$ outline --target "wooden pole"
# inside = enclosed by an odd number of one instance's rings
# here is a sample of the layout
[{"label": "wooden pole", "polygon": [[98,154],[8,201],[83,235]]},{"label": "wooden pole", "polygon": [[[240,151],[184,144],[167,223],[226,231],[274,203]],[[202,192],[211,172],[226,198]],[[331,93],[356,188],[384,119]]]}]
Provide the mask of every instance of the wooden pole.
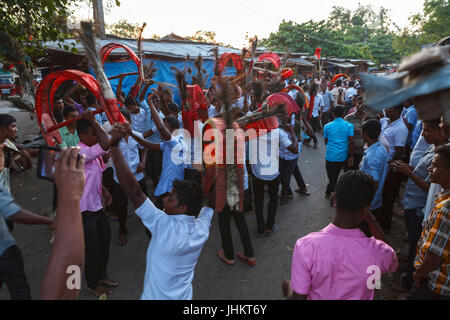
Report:
[{"label": "wooden pole", "polygon": [[102,0],[93,0],[93,4],[94,18],[95,29],[99,38],[104,40],[106,36],[105,31],[104,13]]}]

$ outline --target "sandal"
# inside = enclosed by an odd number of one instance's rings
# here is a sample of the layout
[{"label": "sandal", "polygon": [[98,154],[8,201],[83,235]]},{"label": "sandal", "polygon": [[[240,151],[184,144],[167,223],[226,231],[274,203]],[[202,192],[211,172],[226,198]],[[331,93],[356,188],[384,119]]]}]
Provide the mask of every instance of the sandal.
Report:
[{"label": "sandal", "polygon": [[230,260],[225,257],[224,255],[224,251],[222,250],[218,250],[217,253],[218,258],[227,265],[234,265],[235,261],[234,260]]},{"label": "sandal", "polygon": [[107,289],[100,285],[99,285],[94,289],[90,289],[92,288],[87,287],[87,290],[97,297],[100,297],[104,295],[109,295],[113,292],[112,291]]},{"label": "sandal", "polygon": [[256,264],[256,260],[253,256],[253,258],[250,258],[246,256],[241,252],[238,252],[237,255],[238,259],[239,257],[240,259],[251,267],[255,266]]},{"label": "sandal", "polygon": [[271,231],[266,231],[264,234],[265,237],[269,237],[276,233],[279,229],[280,228],[276,225],[273,225],[273,227]]}]

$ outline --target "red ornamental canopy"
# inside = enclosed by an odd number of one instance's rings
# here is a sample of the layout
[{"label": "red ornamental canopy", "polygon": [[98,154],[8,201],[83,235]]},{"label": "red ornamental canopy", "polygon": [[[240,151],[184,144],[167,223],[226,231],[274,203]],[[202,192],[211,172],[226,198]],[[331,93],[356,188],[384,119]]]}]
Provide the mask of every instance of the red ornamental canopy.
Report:
[{"label": "red ornamental canopy", "polygon": [[279,57],[276,53],[272,52],[268,52],[260,55],[257,60],[258,62],[267,61],[271,62],[275,67],[276,71],[277,70],[279,69],[281,65],[281,61]]},{"label": "red ornamental canopy", "polygon": [[269,107],[276,106],[274,105],[284,104],[287,112],[289,116],[293,113],[298,113],[299,109],[296,102],[295,101],[289,94],[283,92],[279,92],[271,95],[266,99],[267,102]]},{"label": "red ornamental canopy", "polygon": [[105,100],[102,93],[100,86],[96,79],[90,75],[78,70],[64,70],[51,73],[44,78],[39,85],[36,92],[35,110],[37,117],[38,124],[46,141],[49,146],[53,146],[62,142],[60,135],[57,129],[73,122],[69,120],[57,125],[53,115],[53,104],[56,91],[60,85],[67,81],[73,80],[80,84],[93,93],[99,102],[101,109],[105,112],[107,117],[111,124],[118,122],[126,122],[117,107],[116,100]]},{"label": "red ornamental canopy", "polygon": [[235,53],[225,53],[223,54],[222,54],[217,63],[218,63],[218,71],[222,72],[230,59],[233,61],[236,71],[236,75],[242,72],[243,70],[243,64],[241,58]]},{"label": "red ornamental canopy", "polygon": [[337,74],[337,75],[333,77],[331,82],[333,83],[338,79],[342,77],[347,77],[350,81],[350,77],[348,75],[341,73],[342,74]]},{"label": "red ornamental canopy", "polygon": [[[141,63],[140,59],[132,49],[125,45],[117,43],[109,43],[101,48],[100,53],[102,60],[103,65],[104,63],[111,52],[116,49],[121,48],[125,50],[130,57],[135,63],[137,67],[138,71],[139,71]],[[131,97],[136,98],[139,92],[140,87],[133,87],[132,90]],[[141,77],[140,74],[139,77]]]}]

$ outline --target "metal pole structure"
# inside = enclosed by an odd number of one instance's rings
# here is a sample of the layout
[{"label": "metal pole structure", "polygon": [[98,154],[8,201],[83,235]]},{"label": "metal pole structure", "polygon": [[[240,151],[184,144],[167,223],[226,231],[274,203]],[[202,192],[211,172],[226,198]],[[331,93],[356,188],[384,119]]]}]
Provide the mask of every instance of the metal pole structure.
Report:
[{"label": "metal pole structure", "polygon": [[104,40],[106,35],[105,32],[104,13],[102,0],[93,0],[94,20],[95,29],[99,38]]}]

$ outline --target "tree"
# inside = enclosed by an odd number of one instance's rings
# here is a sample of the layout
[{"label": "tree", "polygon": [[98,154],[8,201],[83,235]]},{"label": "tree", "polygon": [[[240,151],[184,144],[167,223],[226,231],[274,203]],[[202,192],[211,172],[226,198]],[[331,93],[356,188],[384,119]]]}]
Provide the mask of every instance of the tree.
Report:
[{"label": "tree", "polygon": [[391,48],[395,40],[395,35],[390,28],[392,24],[388,14],[388,9],[382,8],[376,12],[371,6],[359,5],[354,11],[334,6],[327,20],[315,21],[311,20],[300,24],[290,21],[282,21],[277,32],[271,34],[267,39],[263,40],[263,44],[275,50],[308,53],[312,55],[317,47],[322,48],[322,56],[345,58],[369,59],[379,63],[397,62],[401,54]]},{"label": "tree", "polygon": [[108,30],[111,34],[119,37],[126,38],[135,39],[139,37],[140,32],[140,28],[139,24],[135,24],[131,23],[124,19],[121,19],[116,23],[108,26]]},{"label": "tree", "polygon": [[[67,24],[67,19],[71,13],[69,8],[77,2],[76,0],[60,0],[56,1],[48,0],[36,0],[32,1],[24,0],[3,0],[0,9],[0,21],[1,29],[10,35],[24,46],[25,52],[30,55],[36,56],[43,47],[42,42],[49,41],[62,41],[71,36]],[[64,48],[69,51],[70,47],[67,46]]]},{"label": "tree", "polygon": [[186,38],[190,40],[197,41],[213,43],[217,44],[221,44],[216,41],[215,36],[216,36],[215,32],[211,31],[198,30],[191,36],[187,36]]}]

